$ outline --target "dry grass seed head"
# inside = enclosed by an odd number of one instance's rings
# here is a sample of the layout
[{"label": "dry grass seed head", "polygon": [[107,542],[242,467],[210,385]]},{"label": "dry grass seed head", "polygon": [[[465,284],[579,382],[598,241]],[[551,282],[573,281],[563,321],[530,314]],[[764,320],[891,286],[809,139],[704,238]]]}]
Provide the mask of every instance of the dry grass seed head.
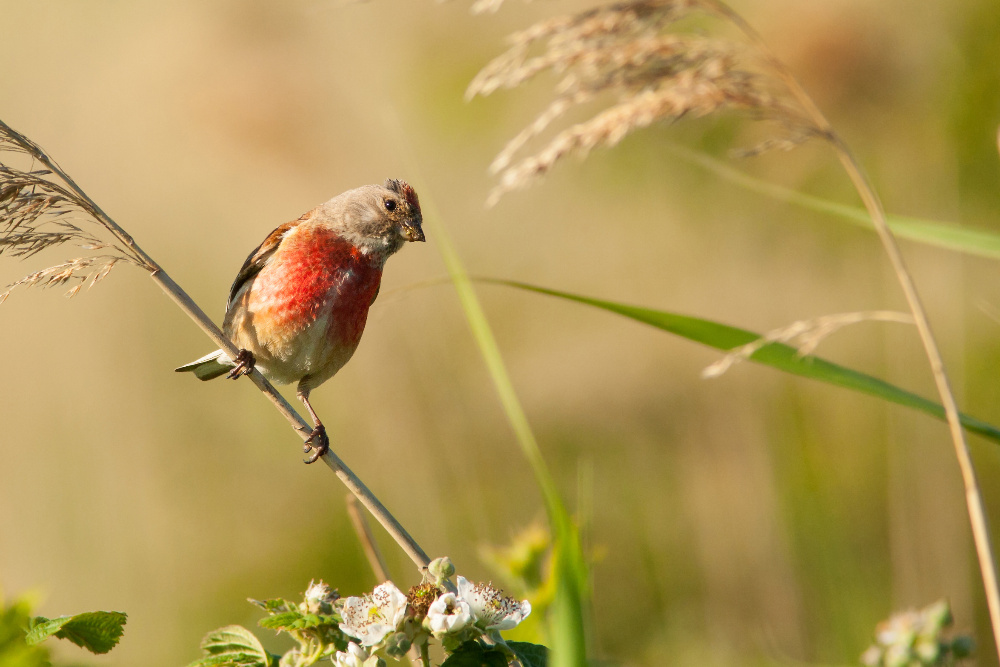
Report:
[{"label": "dry grass seed head", "polygon": [[471,10],[474,14],[490,12],[491,13],[498,11],[504,0],[478,0],[472,5]]},{"label": "dry grass seed head", "polygon": [[0,293],[0,305],[4,302],[15,288],[36,286],[45,287],[54,287],[66,284],[71,281],[80,281],[66,292],[66,297],[73,297],[86,285],[91,287],[105,278],[119,261],[123,261],[121,257],[108,255],[89,257],[79,257],[60,264],[37,271],[13,283],[9,284],[4,292]]},{"label": "dry grass seed head", "polygon": [[124,261],[139,266],[145,266],[136,253],[119,244],[105,240],[108,229],[88,202],[53,178],[50,170],[23,170],[12,166],[3,158],[12,155],[20,161],[26,156],[36,160],[45,153],[35,144],[0,121],[0,254],[25,259],[47,249],[69,243],[90,250],[111,250],[103,254],[86,257],[78,257],[38,271],[8,285],[0,297],[1,304],[16,287],[37,285],[47,287],[63,285],[72,281],[79,281],[66,295],[73,296],[87,283],[92,286],[104,278],[118,262]]},{"label": "dry grass seed head", "polygon": [[[508,190],[523,187],[569,153],[587,154],[593,147],[612,147],[633,131],[661,122],[673,122],[685,116],[703,116],[726,110],[741,111],[755,118],[779,120],[783,136],[760,145],[754,152],[797,143],[814,134],[813,123],[792,99],[767,60],[743,43],[682,33],[663,33],[664,29],[695,10],[712,12],[715,5],[696,0],[644,0],[613,4],[578,14],[546,20],[512,36],[510,49],[487,65],[470,84],[466,97],[490,94],[498,89],[517,87],[547,70],[559,76],[555,99],[523,130],[508,143],[490,167],[500,174],[500,183],[489,197],[492,204]],[[573,108],[609,95],[615,102],[589,119],[558,132],[540,151],[515,163],[515,155]]]},{"label": "dry grass seed head", "polygon": [[733,349],[726,355],[703,370],[701,374],[705,379],[719,377],[736,364],[748,359],[759,350],[773,343],[791,344],[795,346],[799,357],[811,355],[823,340],[843,327],[867,321],[878,321],[914,324],[914,318],[908,313],[881,311],[865,311],[828,315],[812,319],[796,321],[784,327],[772,330],[750,343]]}]

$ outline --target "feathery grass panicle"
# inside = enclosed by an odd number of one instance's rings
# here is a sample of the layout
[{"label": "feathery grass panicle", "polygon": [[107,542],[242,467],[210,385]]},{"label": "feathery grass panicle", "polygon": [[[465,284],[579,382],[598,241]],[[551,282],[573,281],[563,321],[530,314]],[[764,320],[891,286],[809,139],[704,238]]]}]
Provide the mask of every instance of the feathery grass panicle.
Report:
[{"label": "feathery grass panicle", "polygon": [[[820,131],[791,95],[768,61],[745,43],[665,30],[692,12],[716,13],[714,4],[704,0],[632,0],[543,21],[510,37],[510,49],[487,65],[471,82],[465,96],[488,95],[501,88],[515,88],[547,70],[560,77],[555,87],[555,99],[521,132],[509,141],[490,167],[500,175],[500,184],[491,193],[489,203],[494,204],[503,193],[526,186],[532,179],[549,171],[559,159],[570,153],[585,154],[597,146],[614,146],[630,133],[660,121],[671,122],[686,116],[702,117],[723,110],[745,111],[755,118],[777,120],[782,130],[780,138],[766,142],[752,152],[795,145]],[[539,152],[515,162],[515,155],[573,108],[606,97],[617,100],[589,119],[559,131]]]},{"label": "feathery grass panicle", "polygon": [[73,297],[87,282],[91,287],[105,277],[117,263],[122,261],[152,270],[142,257],[124,243],[116,243],[114,231],[108,227],[90,202],[65,186],[50,169],[23,170],[11,165],[14,161],[34,163],[44,154],[37,145],[0,121],[0,254],[25,259],[49,248],[68,243],[93,251],[104,250],[102,254],[72,258],[61,263],[35,272],[8,285],[0,295],[0,303],[4,302],[14,288],[21,286],[56,286],[77,282],[66,294]]},{"label": "feathery grass panicle", "polygon": [[794,344],[800,357],[812,354],[823,340],[843,327],[867,321],[878,321],[914,324],[914,319],[910,314],[892,311],[879,310],[854,312],[821,316],[813,319],[796,321],[786,326],[770,331],[751,343],[730,350],[728,354],[704,369],[701,374],[706,379],[719,377],[736,364],[749,358],[755,353],[767,345],[774,343]]},{"label": "feathery grass panicle", "polygon": [[476,0],[471,8],[472,13],[478,14],[481,13],[494,13],[498,11],[504,0]]},{"label": "feathery grass panicle", "polygon": [[44,287],[52,287],[62,285],[74,280],[80,281],[66,292],[67,297],[75,296],[89,280],[88,288],[102,280],[118,262],[123,261],[123,257],[111,255],[99,255],[90,257],[79,257],[60,264],[37,271],[8,285],[4,292],[0,293],[0,305],[6,300],[13,289],[22,286],[29,287],[33,285],[38,285]]}]

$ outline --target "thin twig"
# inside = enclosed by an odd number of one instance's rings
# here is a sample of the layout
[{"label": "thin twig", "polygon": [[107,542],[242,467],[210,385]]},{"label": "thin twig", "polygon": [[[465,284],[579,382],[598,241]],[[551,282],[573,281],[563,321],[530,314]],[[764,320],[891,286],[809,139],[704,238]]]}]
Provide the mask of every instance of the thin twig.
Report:
[{"label": "thin twig", "polygon": [[[114,235],[138,260],[138,264],[149,270],[153,280],[208,336],[233,359],[238,351],[219,328],[191,298],[160,266],[157,262],[137,245],[133,238],[97,205],[69,175],[35,143],[0,120],[0,129],[23,151],[41,163],[62,180],[81,202],[81,207]],[[331,449],[321,458],[395,540],[423,574],[431,559],[378,499]],[[259,371],[255,370],[248,376],[275,406],[305,442],[313,429],[278,392]]]},{"label": "thin twig", "polygon": [[814,121],[828,140],[863,201],[891,263],[915,321],[946,416],[964,484],[966,502],[990,614],[992,628],[997,651],[1000,656],[1000,597],[996,561],[994,556],[980,488],[967,442],[960,422],[958,409],[938,346],[930,327],[928,318],[894,236],[887,223],[884,209],[872,185],[849,148],[782,61],[777,58],[757,32],[738,14],[722,2],[705,0],[744,33],[770,62],[785,82],[789,90]]},{"label": "thin twig", "polygon": [[382,582],[391,580],[387,566],[369,525],[364,515],[361,511],[357,497],[349,493],[346,498],[347,511],[353,526],[377,581]]}]

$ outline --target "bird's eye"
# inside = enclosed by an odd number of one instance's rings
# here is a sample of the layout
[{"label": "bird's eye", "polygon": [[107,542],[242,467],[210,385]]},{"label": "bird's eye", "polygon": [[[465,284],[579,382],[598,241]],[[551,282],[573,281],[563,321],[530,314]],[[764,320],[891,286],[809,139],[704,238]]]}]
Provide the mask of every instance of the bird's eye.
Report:
[{"label": "bird's eye", "polygon": [[384,199],[384,206],[387,211],[391,212],[395,210],[397,206],[397,202],[392,199]]}]

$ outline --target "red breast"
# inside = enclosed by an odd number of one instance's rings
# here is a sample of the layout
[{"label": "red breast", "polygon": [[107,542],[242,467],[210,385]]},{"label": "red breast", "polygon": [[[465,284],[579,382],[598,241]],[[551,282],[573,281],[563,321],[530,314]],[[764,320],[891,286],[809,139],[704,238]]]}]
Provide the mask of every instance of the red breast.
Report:
[{"label": "red breast", "polygon": [[254,314],[254,325],[260,339],[275,338],[288,339],[306,328],[326,312],[330,313],[327,338],[333,345],[355,347],[361,338],[370,305],[378,293],[382,272],[381,262],[364,254],[352,244],[327,228],[302,225],[285,239],[280,250],[254,280],[247,309]]}]

